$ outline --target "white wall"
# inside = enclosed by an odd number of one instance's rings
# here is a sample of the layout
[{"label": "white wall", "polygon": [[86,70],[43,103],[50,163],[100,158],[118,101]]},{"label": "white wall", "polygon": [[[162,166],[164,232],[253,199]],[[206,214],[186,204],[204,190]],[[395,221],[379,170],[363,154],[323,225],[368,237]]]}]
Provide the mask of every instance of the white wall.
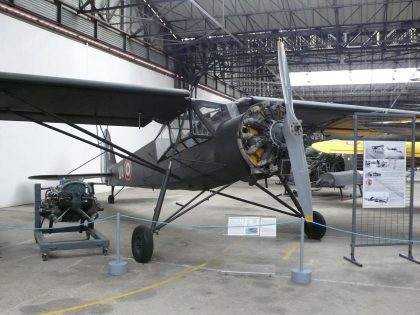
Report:
[{"label": "white wall", "polygon": [[[125,83],[155,87],[174,87],[173,78],[161,74],[116,57],[94,48],[0,13],[0,68],[0,72],[11,72]],[[99,154],[100,150],[30,122],[0,122],[0,207],[33,202],[33,186],[34,182],[27,179],[29,175],[43,174],[66,173]],[[112,140],[128,150],[134,151],[153,139],[159,129],[159,124],[153,123],[142,129],[125,127],[110,127]],[[80,169],[80,172],[99,172],[99,160],[96,160]],[[201,89],[198,93],[199,98],[205,98],[215,100],[224,99]],[[76,134],[70,127],[60,125],[61,128]],[[97,129],[93,126],[83,126],[93,132]]]}]

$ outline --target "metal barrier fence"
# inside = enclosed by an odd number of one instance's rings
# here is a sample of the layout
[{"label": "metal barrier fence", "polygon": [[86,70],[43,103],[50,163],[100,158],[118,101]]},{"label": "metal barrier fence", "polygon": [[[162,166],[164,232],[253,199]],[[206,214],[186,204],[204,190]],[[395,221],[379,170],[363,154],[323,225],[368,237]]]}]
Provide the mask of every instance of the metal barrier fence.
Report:
[{"label": "metal barrier fence", "polygon": [[[351,252],[350,257],[343,257],[356,265],[363,266],[356,260],[355,253],[356,247],[408,245],[408,255],[399,255],[415,262],[412,254],[414,187],[415,151],[415,117],[409,116],[371,113],[365,114],[355,113],[353,124],[354,130],[353,185],[352,223]],[[363,179],[364,191],[361,203],[357,196],[357,171],[363,171]],[[408,176],[406,176],[406,165],[409,170]]]},{"label": "metal barrier fence", "polygon": [[[230,226],[227,224],[187,224],[171,222],[167,223],[163,221],[154,221],[149,219],[121,214],[119,218],[131,221],[136,221],[149,224],[153,223],[160,224],[164,224],[181,228],[195,228],[199,229],[208,228],[213,228],[226,229]],[[389,238],[378,236],[353,232],[351,230],[347,230],[328,225],[321,224],[313,221],[312,223],[344,234],[353,235],[367,239],[376,239],[384,241],[396,242],[400,244],[420,244],[420,240],[411,239],[403,239]],[[32,226],[1,225],[0,226],[0,232],[34,231],[42,229],[49,230],[60,229],[71,226],[79,226],[81,225],[86,226],[90,223],[86,221],[84,224],[69,224],[58,227],[46,228],[36,228]],[[294,219],[278,221],[276,224],[278,226],[292,224],[297,224],[301,221],[298,217]],[[94,220],[95,225],[116,219],[117,215],[116,214]],[[254,227],[251,225],[235,225],[232,227]],[[259,227],[267,225],[274,225],[271,223],[269,224],[261,224],[255,225]]]}]

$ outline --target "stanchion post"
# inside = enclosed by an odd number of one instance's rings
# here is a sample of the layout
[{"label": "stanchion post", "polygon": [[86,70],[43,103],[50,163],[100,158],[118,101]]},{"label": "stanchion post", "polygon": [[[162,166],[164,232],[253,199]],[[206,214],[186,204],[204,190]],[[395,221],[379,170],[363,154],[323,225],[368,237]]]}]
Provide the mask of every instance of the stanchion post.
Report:
[{"label": "stanchion post", "polygon": [[299,262],[299,267],[297,268],[293,268],[291,272],[291,281],[297,284],[308,284],[312,281],[311,280],[312,271],[308,269],[305,269],[303,265],[304,263],[304,227],[305,221],[304,217],[301,217],[300,222],[300,241]]},{"label": "stanchion post", "polygon": [[120,213],[117,213],[116,218],[116,260],[114,260],[109,262],[109,273],[112,275],[117,275],[115,276],[126,274],[128,269],[127,266],[127,262],[123,260],[121,260],[120,247]]},{"label": "stanchion post", "polygon": [[120,214],[118,211],[116,218],[116,249],[117,261],[119,264],[121,260],[120,257]]},{"label": "stanchion post", "polygon": [[303,271],[304,250],[304,218],[302,217],[300,221],[300,243],[299,260],[299,270],[300,272]]}]

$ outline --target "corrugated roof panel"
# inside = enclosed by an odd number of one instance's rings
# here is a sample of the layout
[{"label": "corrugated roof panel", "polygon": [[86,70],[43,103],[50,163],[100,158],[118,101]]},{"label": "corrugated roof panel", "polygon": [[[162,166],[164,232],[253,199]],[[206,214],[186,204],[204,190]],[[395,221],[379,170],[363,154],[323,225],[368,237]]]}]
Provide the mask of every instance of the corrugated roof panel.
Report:
[{"label": "corrugated roof panel", "polygon": [[388,10],[388,20],[391,21],[402,21],[411,20],[412,18],[412,13],[414,13],[412,3],[408,2],[403,2],[405,3],[393,3],[389,5]]},{"label": "corrugated roof panel", "polygon": [[262,1],[261,4],[261,10],[264,11],[268,12],[277,10],[279,8],[274,7],[272,4],[272,2],[268,1]]},{"label": "corrugated roof panel", "polygon": [[415,20],[420,20],[420,2],[418,1],[413,3],[413,10],[412,8],[413,13],[411,17],[409,17],[409,19],[413,18]]},{"label": "corrugated roof panel", "polygon": [[290,15],[287,13],[285,13],[285,20],[288,21],[292,16],[293,18],[293,20],[296,25],[296,28],[306,28],[308,24],[310,24],[312,20],[312,14],[308,14],[308,12],[306,11],[297,11],[292,14],[294,15]]},{"label": "corrugated roof panel", "polygon": [[345,25],[358,24],[360,24],[362,20],[363,9],[361,5],[359,6],[354,6],[344,7],[341,9],[342,13],[341,23]]},{"label": "corrugated roof panel", "polygon": [[249,16],[249,21],[252,23],[253,27],[254,30],[259,31],[267,30],[268,29],[267,20],[267,15],[263,14],[257,14],[259,15],[255,15]]},{"label": "corrugated roof panel", "polygon": [[228,15],[239,13],[235,7],[235,0],[225,0],[225,14]]},{"label": "corrugated roof panel", "polygon": [[363,6],[364,12],[363,21],[366,23],[380,23],[384,22],[385,10],[385,5],[381,4],[371,4],[364,7]]},{"label": "corrugated roof panel", "polygon": [[[214,9],[216,7],[221,6],[219,5],[221,4],[216,1],[211,1],[195,0],[196,3],[207,12],[211,15],[214,16],[215,16]],[[214,7],[213,5],[214,3]]]},{"label": "corrugated roof panel", "polygon": [[274,29],[278,30],[287,28],[288,24],[289,26],[289,21],[285,19],[285,14],[283,13],[272,13],[269,20],[269,29]]},{"label": "corrugated roof panel", "polygon": [[316,26],[330,26],[335,25],[335,20],[334,9],[330,8],[326,8],[324,9],[316,9],[314,15],[315,19],[314,24]]},{"label": "corrugated roof panel", "polygon": [[[243,28],[241,22],[241,17],[229,17],[227,20],[226,27],[233,33],[238,33],[243,32]],[[242,19],[244,19],[243,16]]]}]

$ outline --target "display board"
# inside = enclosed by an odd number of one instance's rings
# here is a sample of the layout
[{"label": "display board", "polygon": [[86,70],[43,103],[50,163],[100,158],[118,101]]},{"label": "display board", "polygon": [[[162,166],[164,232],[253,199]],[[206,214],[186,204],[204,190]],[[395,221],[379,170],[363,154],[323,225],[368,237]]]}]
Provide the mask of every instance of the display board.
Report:
[{"label": "display board", "polygon": [[230,236],[251,236],[272,237],[276,237],[276,217],[245,216],[229,216],[228,219],[228,229],[227,234]]},{"label": "display board", "polygon": [[406,143],[403,141],[365,141],[363,161],[363,208],[405,208],[406,178]]}]

